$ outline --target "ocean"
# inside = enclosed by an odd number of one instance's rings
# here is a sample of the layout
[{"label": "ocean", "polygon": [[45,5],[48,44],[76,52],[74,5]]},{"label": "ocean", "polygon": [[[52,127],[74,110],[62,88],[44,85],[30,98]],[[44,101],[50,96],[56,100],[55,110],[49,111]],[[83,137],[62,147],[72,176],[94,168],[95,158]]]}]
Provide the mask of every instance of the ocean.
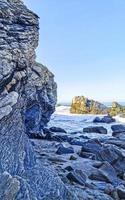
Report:
[{"label": "ocean", "polygon": [[[60,102],[62,103],[57,103],[57,106],[70,106],[71,104],[71,102]],[[108,107],[111,107],[112,106],[112,102],[99,102],[101,103]],[[122,101],[122,102],[119,101],[118,103],[123,106],[125,106],[125,102]]]},{"label": "ocean", "polygon": [[[101,115],[83,114],[71,114],[70,111],[70,106],[66,106],[62,105],[64,106],[57,106],[56,109],[55,113],[51,116],[51,119],[48,125],[49,127],[54,126],[60,127],[65,129],[67,132],[82,131],[84,127],[86,127],[96,125],[93,121],[97,116],[102,117],[105,115]],[[110,136],[112,135],[111,126],[113,124],[106,124],[102,123],[104,124],[99,124],[99,126],[103,126],[103,127],[107,128],[108,132],[108,135],[106,136],[99,134],[98,137],[105,137]],[[115,117],[116,121],[115,124],[118,123],[124,123],[125,125],[125,118],[122,118],[118,116]],[[95,134],[91,135],[91,137],[95,137]],[[97,133],[96,136],[97,138]]]}]

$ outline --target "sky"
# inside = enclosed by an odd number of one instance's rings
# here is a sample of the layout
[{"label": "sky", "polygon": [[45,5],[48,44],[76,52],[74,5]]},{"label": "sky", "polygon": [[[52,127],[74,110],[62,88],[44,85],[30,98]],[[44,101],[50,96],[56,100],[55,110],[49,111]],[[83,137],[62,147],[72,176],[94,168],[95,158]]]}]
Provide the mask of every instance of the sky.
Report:
[{"label": "sky", "polygon": [[36,51],[37,55],[37,61],[45,65],[54,73],[56,81],[58,85],[58,102],[70,102],[75,95],[83,95],[90,98],[104,102],[105,101],[125,101],[125,0],[102,0],[104,1],[96,0],[36,0],[24,0],[25,4],[31,9],[39,15],[40,19],[40,37],[39,46]]}]

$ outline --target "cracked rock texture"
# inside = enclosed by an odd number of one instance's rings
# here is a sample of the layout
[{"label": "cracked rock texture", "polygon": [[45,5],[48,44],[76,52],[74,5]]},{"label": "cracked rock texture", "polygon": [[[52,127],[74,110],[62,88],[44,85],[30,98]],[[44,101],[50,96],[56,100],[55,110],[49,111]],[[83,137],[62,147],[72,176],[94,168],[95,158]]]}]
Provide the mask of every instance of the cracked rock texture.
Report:
[{"label": "cracked rock texture", "polygon": [[54,111],[56,102],[56,85],[53,74],[44,66],[35,62],[35,50],[38,45],[39,31],[39,27],[38,16],[28,9],[21,0],[0,0],[0,200],[53,200],[57,199],[61,200],[70,199],[78,199],[72,195],[51,166],[48,165],[37,158],[35,153],[26,133],[30,134],[30,131],[38,131],[42,129],[45,124],[49,121],[51,115]]}]

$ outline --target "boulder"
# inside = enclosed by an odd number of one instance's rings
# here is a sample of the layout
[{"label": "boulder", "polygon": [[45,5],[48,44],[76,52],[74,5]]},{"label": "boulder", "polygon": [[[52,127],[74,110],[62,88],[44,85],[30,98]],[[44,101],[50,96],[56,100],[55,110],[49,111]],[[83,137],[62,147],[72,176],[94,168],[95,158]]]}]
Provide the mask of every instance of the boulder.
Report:
[{"label": "boulder", "polygon": [[102,145],[99,141],[100,140],[95,139],[91,139],[86,142],[84,142],[84,146],[83,144],[81,151],[84,152],[94,153],[95,154],[101,151],[103,146]]},{"label": "boulder", "polygon": [[125,133],[125,126],[121,124],[115,124],[117,125],[112,125],[111,128],[113,132],[113,135],[116,135],[120,133]]},{"label": "boulder", "polygon": [[104,142],[107,144],[112,144],[117,146],[118,147],[125,149],[125,140],[121,140],[114,138],[116,139],[109,139],[106,141]]},{"label": "boulder", "polygon": [[70,111],[71,113],[82,114],[107,114],[108,112],[108,108],[104,105],[96,101],[92,100],[89,99],[83,96],[77,96],[73,98]]},{"label": "boulder", "polygon": [[45,135],[46,136],[43,132],[44,131],[29,131],[28,134],[29,138],[32,139],[45,139]]},{"label": "boulder", "polygon": [[83,132],[88,133],[96,133],[103,134],[107,134],[107,129],[102,126],[88,126],[90,127],[83,128]]},{"label": "boulder", "polygon": [[100,117],[96,117],[93,121],[93,123],[105,123],[109,124],[115,122],[115,119],[113,118],[109,115],[108,115],[106,116],[105,116],[101,118]]},{"label": "boulder", "polygon": [[119,158],[119,153],[121,155],[120,151],[118,151],[115,147],[111,146],[106,146],[104,147],[97,152],[97,159],[100,161],[106,161],[110,163],[111,164],[115,163],[115,160],[116,162]]},{"label": "boulder", "polygon": [[72,145],[83,146],[84,145],[84,141],[80,141],[80,139],[72,139],[69,143]]},{"label": "boulder", "polygon": [[73,171],[72,171],[67,174],[67,178],[72,182],[74,182],[83,186],[85,185],[87,177],[86,176],[81,170],[75,170]]},{"label": "boulder", "polygon": [[54,140],[58,142],[69,142],[70,143],[71,142],[73,138],[67,135],[63,135],[59,134],[60,135],[55,135],[51,138]]},{"label": "boulder", "polygon": [[56,154],[60,154],[58,155],[65,154],[70,154],[74,153],[74,151],[73,147],[65,147],[61,144],[56,152]]},{"label": "boulder", "polygon": [[108,146],[104,146],[101,150],[96,153],[96,159],[100,161],[106,161],[111,164],[116,171],[118,175],[120,175],[124,174],[125,170],[125,157],[123,153],[116,147],[112,145]]},{"label": "boulder", "polygon": [[90,175],[89,178],[93,180],[107,182],[105,183],[110,183],[114,186],[118,186],[120,183],[120,182],[117,177],[117,174],[115,170],[112,166],[112,165],[107,162],[103,162],[97,169],[98,170],[93,170]]},{"label": "boulder", "polygon": [[57,127],[52,127],[51,126],[50,131],[55,132],[57,132],[60,133],[58,132],[63,133],[67,133],[63,128]]},{"label": "boulder", "polygon": [[105,180],[110,183],[111,183],[116,186],[117,186],[119,182],[117,176],[115,169],[107,162],[106,162],[102,164],[99,169],[100,175],[101,173],[104,178],[105,176]]}]

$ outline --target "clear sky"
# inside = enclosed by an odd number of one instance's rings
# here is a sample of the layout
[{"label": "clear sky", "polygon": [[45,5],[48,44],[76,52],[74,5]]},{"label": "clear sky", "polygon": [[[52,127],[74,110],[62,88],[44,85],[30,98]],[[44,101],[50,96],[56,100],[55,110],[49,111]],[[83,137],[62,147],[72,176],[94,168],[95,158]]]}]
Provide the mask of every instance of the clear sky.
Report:
[{"label": "clear sky", "polygon": [[90,98],[94,98],[95,100],[106,101],[110,101],[114,100],[121,101],[125,101],[125,0],[24,0],[28,7],[37,13],[40,18],[40,39],[39,46],[37,50],[37,60],[47,66],[55,75],[55,79],[58,85],[58,102],[71,101],[72,97],[76,95],[84,95]]}]

